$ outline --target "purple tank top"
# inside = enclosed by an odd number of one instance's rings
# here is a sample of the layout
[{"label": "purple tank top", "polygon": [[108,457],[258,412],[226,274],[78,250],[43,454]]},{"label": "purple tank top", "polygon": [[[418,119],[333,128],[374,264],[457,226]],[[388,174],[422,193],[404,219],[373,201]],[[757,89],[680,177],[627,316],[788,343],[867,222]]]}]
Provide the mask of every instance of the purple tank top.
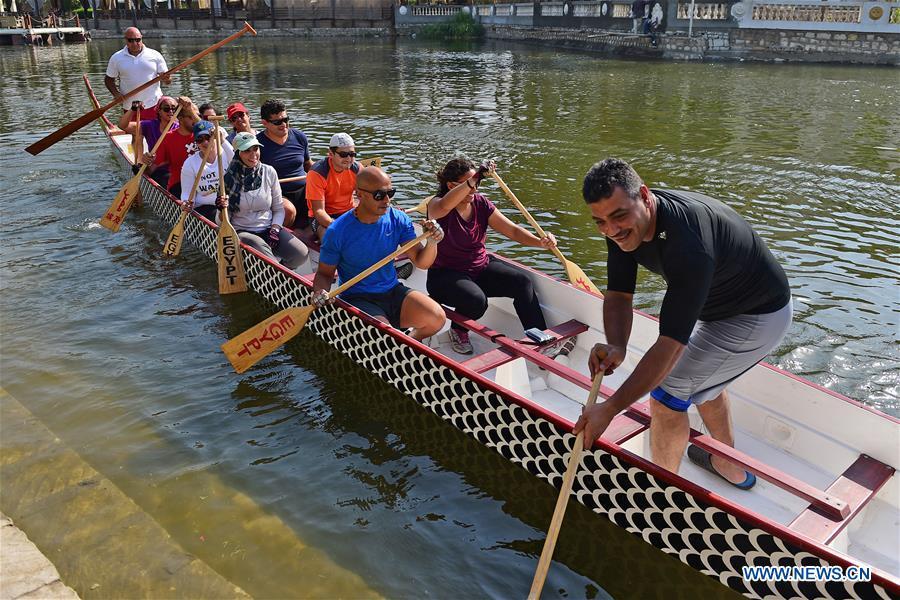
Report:
[{"label": "purple tank top", "polygon": [[493,203],[480,193],[476,193],[472,202],[473,210],[469,220],[464,220],[456,209],[451,210],[449,214],[437,220],[445,233],[444,239],[438,244],[438,255],[431,268],[443,268],[463,272],[474,276],[481,272],[488,264],[488,256],[485,245],[489,218],[495,209]]}]

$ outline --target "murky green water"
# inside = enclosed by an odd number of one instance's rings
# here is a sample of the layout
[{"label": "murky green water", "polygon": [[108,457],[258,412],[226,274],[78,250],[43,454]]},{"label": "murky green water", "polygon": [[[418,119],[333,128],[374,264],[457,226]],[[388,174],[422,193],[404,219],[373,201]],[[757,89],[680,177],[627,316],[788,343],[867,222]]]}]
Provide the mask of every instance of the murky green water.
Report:
[{"label": "murky green water", "polygon": [[[525,597],[557,495],[553,490],[418,407],[307,334],[244,375],[233,374],[217,346],[266,314],[252,297],[219,297],[212,266],[190,249],[174,262],[159,255],[166,232],[149,214],[133,214],[117,236],[98,228],[98,218],[124,180],[103,137],[91,127],[32,159],[21,148],[88,108],[80,77],[85,71],[99,90],[105,65],[118,42],[96,42],[89,45],[38,49],[0,48],[0,146],[0,184],[2,385],[59,436],[159,521],[183,547],[256,597]],[[651,185],[692,188],[724,199],[754,223],[787,269],[796,301],[796,322],[772,362],[895,416],[900,413],[897,341],[900,221],[894,208],[900,172],[900,76],[896,70],[853,67],[629,62],[513,45],[455,48],[384,41],[259,39],[242,41],[174,80],[173,90],[222,105],[239,98],[251,106],[272,95],[286,99],[293,121],[309,134],[314,156],[321,156],[332,132],[349,130],[365,155],[383,155],[406,207],[433,191],[432,173],[454,152],[496,159],[506,182],[560,240],[563,250],[603,288],[605,250],[579,198],[580,179],[592,162],[612,154],[631,160]],[[569,508],[547,589],[572,598],[728,595],[724,588],[574,505]],[[206,46],[201,40],[148,41],[174,65]],[[528,264],[561,275],[553,258],[494,239],[492,245]],[[652,313],[661,301],[661,280],[645,277],[637,302]]]}]

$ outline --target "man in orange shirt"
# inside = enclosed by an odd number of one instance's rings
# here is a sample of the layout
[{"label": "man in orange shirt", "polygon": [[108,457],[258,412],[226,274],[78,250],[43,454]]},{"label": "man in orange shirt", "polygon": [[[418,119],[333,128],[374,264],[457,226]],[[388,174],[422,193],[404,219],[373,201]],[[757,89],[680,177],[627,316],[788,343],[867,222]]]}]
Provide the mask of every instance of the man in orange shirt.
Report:
[{"label": "man in orange shirt", "polygon": [[354,140],[346,133],[338,133],[332,136],[327,157],[316,162],[308,172],[306,184],[306,197],[312,229],[321,241],[325,231],[336,218],[354,207],[353,194],[356,184],[356,176],[360,169],[359,163],[355,161],[356,154]]}]

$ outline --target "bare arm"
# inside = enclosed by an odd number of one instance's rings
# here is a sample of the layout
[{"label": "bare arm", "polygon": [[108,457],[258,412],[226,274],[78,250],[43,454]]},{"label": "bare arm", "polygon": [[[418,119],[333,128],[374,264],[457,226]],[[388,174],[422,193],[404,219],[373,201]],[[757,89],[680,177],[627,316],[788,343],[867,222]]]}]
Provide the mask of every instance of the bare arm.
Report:
[{"label": "bare arm", "polygon": [[476,182],[475,175],[461,184],[448,191],[443,197],[435,197],[428,203],[428,212],[429,218],[436,219],[440,219],[448,214],[457,207],[472,189]]},{"label": "bare arm", "polygon": [[418,269],[428,269],[433,263],[437,255],[437,243],[428,238],[424,247],[418,243],[406,252],[412,262]]},{"label": "bare arm", "polygon": [[313,216],[318,222],[321,227],[326,228],[334,221],[327,213],[325,209],[325,200],[311,200],[311,207]]},{"label": "bare arm", "polygon": [[116,79],[107,75],[104,78],[104,83],[106,87],[113,96],[115,98],[119,98],[122,94],[119,90],[116,85]]},{"label": "bare arm", "polygon": [[608,344],[622,348],[624,354],[631,333],[633,314],[632,310],[633,294],[614,291],[607,291],[604,297],[603,310],[604,331]]},{"label": "bare arm", "polygon": [[493,229],[510,239],[516,242],[527,246],[538,247],[542,246],[541,239],[522,227],[512,222],[499,211],[495,209],[488,219],[488,225]]},{"label": "bare arm", "polygon": [[336,265],[331,265],[320,262],[315,275],[313,285],[314,293],[322,290],[329,291],[333,282],[337,267]]}]

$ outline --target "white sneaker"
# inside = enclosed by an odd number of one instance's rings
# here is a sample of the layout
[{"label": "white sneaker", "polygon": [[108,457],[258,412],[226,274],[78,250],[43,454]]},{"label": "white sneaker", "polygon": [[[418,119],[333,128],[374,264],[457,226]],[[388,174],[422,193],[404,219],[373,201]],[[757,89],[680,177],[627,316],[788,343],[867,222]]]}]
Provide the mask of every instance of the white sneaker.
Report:
[{"label": "white sneaker", "polygon": [[473,353],[473,347],[469,338],[469,332],[464,330],[460,331],[450,328],[448,332],[453,350],[458,353],[467,355]]}]

